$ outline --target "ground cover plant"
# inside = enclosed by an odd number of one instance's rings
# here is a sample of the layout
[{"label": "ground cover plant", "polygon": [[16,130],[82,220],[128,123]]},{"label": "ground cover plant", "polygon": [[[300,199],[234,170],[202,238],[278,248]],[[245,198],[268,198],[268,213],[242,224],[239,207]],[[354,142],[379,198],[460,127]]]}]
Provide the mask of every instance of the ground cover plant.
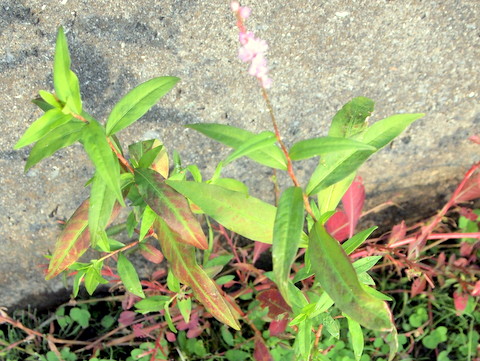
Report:
[{"label": "ground cover plant", "polygon": [[[362,212],[365,194],[361,180],[356,175],[358,168],[372,155],[384,147],[423,114],[397,114],[369,125],[367,119],[374,110],[374,101],[363,97],[354,98],[340,109],[332,120],[327,136],[302,140],[287,149],[280,134],[268,90],[272,85],[265,56],[267,44],[244,27],[251,9],[232,3],[238,26],[240,45],[239,58],[249,64],[248,72],[257,79],[271,118],[273,130],[257,134],[225,124],[192,124],[187,126],[233,149],[207,181],[196,165],[183,166],[178,152],[170,158],[160,139],[153,139],[129,145],[126,152],[117,135],[138,120],[180,80],[169,76],[158,77],[139,85],[124,96],[114,107],[104,125],[83,109],[78,79],[71,69],[67,41],[62,27],[58,30],[54,63],[54,94],[42,90],[34,101],[45,113],[31,125],[16,145],[16,149],[35,143],[26,164],[26,170],[64,147],[79,141],[95,167],[94,175],[87,183],[91,193],[66,223],[58,238],[46,272],[47,280],[64,273],[73,277],[73,296],[77,297],[82,285],[91,296],[100,285],[112,284],[126,293],[106,300],[122,299],[122,312],[109,311],[105,317],[92,317],[95,311],[87,306],[90,302],[73,302],[57,309],[54,320],[40,324],[52,328],[48,334],[32,329],[2,312],[0,320],[11,325],[1,336],[7,352],[25,352],[31,360],[75,360],[78,354],[89,352],[94,359],[165,360],[175,357],[180,359],[273,360],[287,359],[310,360],[366,360],[376,356],[391,360],[408,352],[412,340],[421,343],[446,360],[454,348],[439,350],[438,345],[446,341],[446,329],[440,321],[433,323],[433,307],[447,303],[452,299],[419,299],[414,314],[404,299],[400,340],[389,303],[394,299],[376,289],[374,280],[367,272],[384,257],[381,267],[391,264],[413,280],[412,295],[428,295],[427,286],[433,288],[435,277],[444,288],[454,286],[455,311],[466,315],[458,328],[458,343],[467,340],[462,354],[473,360],[478,333],[473,325],[478,321],[475,296],[480,292],[475,262],[478,251],[478,218],[464,208],[461,227],[465,228],[460,258],[441,262],[434,267],[424,259],[426,250],[437,250],[443,240],[460,237],[444,234],[433,246],[427,242],[448,211],[458,204],[479,197],[479,164],[474,165],[447,205],[428,223],[409,229],[401,224],[393,231],[385,246],[383,237],[367,240],[376,227],[354,233]],[[272,205],[250,195],[246,186],[238,180],[222,177],[222,168],[244,156],[277,172],[286,172],[294,185],[279,191],[278,204]],[[153,263],[161,263],[164,257],[169,264],[142,281],[130,259],[134,249]],[[307,184],[302,186],[295,174],[295,163],[319,155],[320,160]],[[41,354],[31,348],[19,349],[16,332],[27,332],[29,340],[48,345],[51,351]],[[256,268],[256,260],[271,247],[272,270]],[[130,209],[126,223],[113,225],[120,209]],[[127,232],[132,241],[125,244],[113,238],[120,231]],[[82,256],[89,248],[100,252],[97,259],[83,260]],[[66,343],[65,338],[78,334],[82,329],[86,339]],[[136,345],[134,350],[125,355],[115,346]],[[382,279],[381,290],[389,291],[392,285]],[[98,333],[101,329],[102,337],[90,337],[88,332]],[[59,330],[62,339],[52,336],[54,330]],[[429,325],[428,334],[418,330]]]}]

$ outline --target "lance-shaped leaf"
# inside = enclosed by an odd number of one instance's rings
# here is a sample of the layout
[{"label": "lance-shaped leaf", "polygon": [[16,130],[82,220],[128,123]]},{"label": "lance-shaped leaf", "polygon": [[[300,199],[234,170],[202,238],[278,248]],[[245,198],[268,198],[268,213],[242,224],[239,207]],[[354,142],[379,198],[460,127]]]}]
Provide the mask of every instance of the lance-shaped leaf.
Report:
[{"label": "lance-shaped leaf", "polygon": [[100,233],[104,231],[113,211],[116,200],[115,195],[107,185],[102,177],[97,174],[95,174],[92,185],[90,199],[90,203],[88,219],[92,247],[95,247]]},{"label": "lance-shaped leaf", "polygon": [[119,176],[120,172],[120,168],[118,160],[112,151],[107,141],[104,129],[96,120],[92,119],[84,129],[82,136],[83,144],[86,152],[96,168],[96,174],[101,177],[120,203],[120,204],[125,205],[120,186]]},{"label": "lance-shaped leaf", "polygon": [[330,211],[335,211],[343,196],[349,188],[355,177],[355,171],[348,176],[342,180],[326,188],[321,190],[317,195],[318,203],[321,214],[324,214]]},{"label": "lance-shaped leaf", "polygon": [[[306,189],[307,193],[311,195],[316,193],[340,181],[358,169],[375,151],[356,150],[358,151],[344,151],[336,153],[329,153],[324,156],[312,175]],[[424,116],[420,114],[401,114],[392,116],[379,121],[374,124],[365,130],[362,135],[362,141],[374,147],[378,150],[382,148],[396,137],[414,121]]]},{"label": "lance-shaped leaf", "polygon": [[254,197],[238,192],[227,189],[218,185],[188,181],[175,181],[167,180],[166,183],[189,199],[199,207],[201,208],[203,212],[214,219],[228,229],[243,236],[252,240],[272,244],[274,222],[276,211],[275,207]]},{"label": "lance-shaped leaf", "polygon": [[329,153],[350,150],[365,150],[374,151],[377,149],[372,146],[356,140],[338,137],[326,136],[328,137],[321,137],[299,141],[293,145],[289,152],[290,158],[293,160],[300,160],[318,156],[322,156]]},{"label": "lance-shaped leaf", "polygon": [[265,131],[250,138],[237,148],[227,157],[223,163],[226,165],[239,158],[243,156],[247,156],[258,150],[272,145],[276,142],[276,138],[274,132]]},{"label": "lance-shaped leaf", "polygon": [[201,249],[208,249],[208,242],[204,234],[200,224],[192,212],[188,203],[184,196],[165,183],[165,179],[158,173],[150,169],[135,169],[135,181],[142,197],[152,210],[162,218],[174,232],[178,234],[181,241]]},{"label": "lance-shaped leaf", "polygon": [[62,111],[56,108],[55,108],[48,111],[41,117],[34,122],[33,122],[14,147],[14,149],[18,149],[28,145],[37,141],[46,135],[60,126],[66,123],[72,119],[71,115],[62,113]]},{"label": "lance-shaped leaf", "polygon": [[88,229],[88,218],[89,200],[87,199],[80,205],[66,224],[65,227],[57,239],[55,249],[50,262],[46,279],[48,280],[59,274],[79,259],[90,246],[90,235]]},{"label": "lance-shaped leaf", "polygon": [[86,126],[86,124],[82,122],[70,122],[61,126],[60,126],[53,131],[49,133],[37,142],[33,147],[27,160],[25,167],[25,172],[42,160],[50,156],[60,149],[67,147],[79,140],[82,135],[83,130]]},{"label": "lance-shaped leaf", "polygon": [[146,298],[144,293],[136,270],[132,263],[127,259],[123,253],[118,253],[117,269],[118,273],[127,291],[133,294],[142,298]]},{"label": "lance-shaped leaf", "polygon": [[170,90],[171,90],[180,79],[175,77],[166,76],[154,78],[137,86],[123,97],[113,108],[107,120],[106,127],[106,131],[109,136],[129,126],[141,117],[154,105]]},{"label": "lance-shaped leaf", "polygon": [[[90,246],[90,233],[88,227],[88,215],[91,201],[87,199],[79,206],[66,224],[63,230],[56,240],[55,248],[50,262],[46,278],[48,280],[56,276],[77,261]],[[116,203],[108,221],[107,226],[117,217],[121,209],[120,205]]]},{"label": "lance-shaped leaf", "polygon": [[[235,149],[239,148],[244,143],[256,135],[256,134],[243,129],[227,125],[211,123],[212,124],[188,124],[186,126],[202,133],[207,136],[219,142]],[[283,170],[287,170],[287,162],[284,153],[274,144],[258,149],[246,156],[259,163],[269,167]]]},{"label": "lance-shaped leaf", "polygon": [[159,173],[165,178],[167,178],[169,173],[169,162],[168,155],[164,146],[158,139],[151,139],[149,140],[143,141],[135,143],[129,146],[129,151],[131,159],[135,167],[144,168],[149,168],[153,169]]},{"label": "lance-shaped leaf", "polygon": [[54,69],[53,76],[55,92],[60,100],[68,104],[65,106],[78,115],[82,112],[82,106],[79,83],[78,79],[74,72],[70,70],[71,62],[66,38],[62,27],[60,27],[57,36],[54,63]]},{"label": "lance-shaped leaf", "polygon": [[388,331],[393,329],[392,315],[386,303],[367,293],[362,287],[359,281],[356,273],[349,259],[337,241],[329,235],[321,223],[317,222],[312,229],[310,235],[309,254],[312,267],[315,273],[315,278],[332,299],[340,310],[359,323],[363,326],[373,330],[384,331]]},{"label": "lance-shaped leaf", "polygon": [[289,305],[293,305],[289,298],[288,285],[290,274],[290,270],[296,256],[300,242],[304,223],[304,212],[303,193],[301,188],[297,187],[290,187],[283,192],[280,198],[275,218],[272,249],[273,267],[276,283],[282,295]]},{"label": "lance-shaped leaf", "polygon": [[191,288],[196,299],[216,318],[220,321],[237,330],[240,330],[240,326],[235,315],[230,306],[219,291],[215,283],[198,264],[195,257],[195,248],[181,241],[179,235],[172,231],[162,219],[158,218],[154,224],[154,228],[159,240],[163,252],[166,258],[169,262],[172,270],[178,280]]},{"label": "lance-shaped leaf", "polygon": [[363,97],[357,97],[347,103],[337,112],[332,121],[329,131],[329,136],[348,138],[353,136],[363,131],[367,127],[366,119],[374,111],[374,103],[371,99]]}]

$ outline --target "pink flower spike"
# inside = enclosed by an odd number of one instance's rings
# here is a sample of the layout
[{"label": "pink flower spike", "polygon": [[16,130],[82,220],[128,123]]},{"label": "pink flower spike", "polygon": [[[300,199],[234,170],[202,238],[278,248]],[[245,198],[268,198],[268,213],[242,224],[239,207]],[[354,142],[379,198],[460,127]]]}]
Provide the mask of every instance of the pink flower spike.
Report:
[{"label": "pink flower spike", "polygon": [[248,18],[249,17],[251,13],[251,9],[248,7],[240,7],[239,12],[240,16],[244,19]]},{"label": "pink flower spike", "polygon": [[231,4],[231,8],[233,12],[238,12],[240,8],[240,4],[236,1],[232,1]]},{"label": "pink flower spike", "polygon": [[247,7],[242,7],[238,2],[234,1],[230,4],[232,9],[236,14],[237,20],[237,25],[239,29],[239,41],[241,45],[238,55],[243,62],[250,63],[248,71],[249,74],[256,77],[262,87],[266,89],[270,87],[273,81],[267,76],[268,68],[265,56],[268,46],[264,40],[255,37],[252,31],[247,31],[243,23],[245,19],[249,17],[251,13],[251,9]]}]

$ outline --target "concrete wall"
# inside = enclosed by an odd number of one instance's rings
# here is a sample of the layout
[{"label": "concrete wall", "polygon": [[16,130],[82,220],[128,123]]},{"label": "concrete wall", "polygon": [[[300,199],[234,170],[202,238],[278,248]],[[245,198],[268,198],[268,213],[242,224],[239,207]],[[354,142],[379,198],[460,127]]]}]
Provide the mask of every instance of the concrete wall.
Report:
[{"label": "concrete wall", "polygon": [[[0,92],[3,96],[0,107],[1,134],[0,143],[0,305],[10,306],[22,299],[32,303],[40,294],[60,289],[60,281],[45,282],[37,264],[46,262],[42,255],[52,249],[59,230],[55,219],[67,219],[88,193],[82,187],[92,174],[92,167],[79,145],[63,150],[23,175],[23,168],[29,149],[13,151],[12,147],[26,129],[41,113],[29,102],[41,89],[52,91],[52,64],[57,27],[63,25],[66,29],[74,68],[80,80],[85,108],[99,119],[104,120],[115,102],[134,86],[155,76],[172,75],[182,78],[181,83],[138,123],[119,135],[124,144],[147,137],[160,137],[170,149],[177,149],[187,163],[197,163],[210,176],[214,164],[228,153],[227,149],[190,130],[183,129],[183,125],[194,122],[218,122],[247,128],[253,131],[271,129],[266,109],[255,80],[246,74],[246,66],[237,59],[237,29],[227,1],[164,0],[160,1],[5,0],[0,2]],[[363,167],[362,172],[372,205],[395,196],[398,203],[420,204],[423,199],[430,205],[444,196],[471,163],[479,160],[479,148],[467,141],[467,136],[480,132],[479,77],[480,3],[476,0],[454,1],[394,0],[390,1],[352,0],[314,1],[305,0],[271,1],[252,0],[244,4],[254,8],[247,26],[270,44],[268,57],[274,82],[270,94],[286,143],[325,134],[331,118],[344,103],[356,96],[367,96],[377,101],[373,121],[401,112],[426,112],[426,116]],[[254,194],[270,200],[269,170],[243,160],[226,168],[226,173],[247,181]],[[297,170],[303,181],[316,164],[309,161]]]}]

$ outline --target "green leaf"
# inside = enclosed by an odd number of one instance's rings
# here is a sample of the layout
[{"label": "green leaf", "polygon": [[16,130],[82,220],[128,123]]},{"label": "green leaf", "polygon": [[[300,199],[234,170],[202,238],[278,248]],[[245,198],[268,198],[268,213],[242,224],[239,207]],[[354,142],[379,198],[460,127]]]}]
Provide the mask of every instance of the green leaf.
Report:
[{"label": "green leaf", "polygon": [[136,312],[144,314],[152,312],[158,312],[164,309],[166,303],[170,302],[170,297],[162,295],[154,295],[156,296],[151,296],[139,301],[135,303]]},{"label": "green leaf", "polygon": [[87,271],[84,279],[85,281],[85,287],[90,296],[93,294],[99,284],[106,284],[109,282],[101,276],[101,272],[103,265],[103,261],[99,260],[92,260],[91,264]]},{"label": "green leaf", "polygon": [[175,77],[166,76],[154,78],[137,86],[123,97],[115,106],[108,117],[106,125],[106,133],[109,136],[129,126],[141,117],[165,95],[170,90],[171,90],[180,79]]},{"label": "green leaf", "polygon": [[250,354],[244,351],[232,349],[227,351],[226,350],[225,356],[228,361],[244,361],[249,359],[250,355]]},{"label": "green leaf", "polygon": [[301,238],[304,222],[304,212],[303,193],[301,188],[297,187],[290,187],[283,192],[280,198],[276,214],[273,233],[272,253],[273,263],[273,270],[278,288],[286,302],[291,306],[293,302],[289,301],[288,285],[291,267],[297,254]]},{"label": "green leaf", "polygon": [[132,263],[127,259],[123,253],[118,253],[117,269],[118,273],[127,291],[133,294],[142,298],[146,298],[144,293],[137,273]]},{"label": "green leaf", "polygon": [[382,257],[383,256],[368,256],[357,260],[352,264],[358,275],[359,273],[365,272],[371,269]]},{"label": "green leaf", "polygon": [[79,83],[78,79],[74,72],[70,70],[71,62],[66,38],[62,27],[60,27],[57,36],[54,63],[54,71],[53,76],[55,92],[60,100],[68,104],[68,106],[75,114],[81,114],[82,110],[82,106]]},{"label": "green leaf", "polygon": [[208,215],[227,228],[243,236],[252,240],[272,244],[274,222],[276,211],[275,207],[258,199],[243,193],[232,191],[217,185],[187,181],[175,181],[167,180],[166,183],[180,193],[188,198],[199,207]]},{"label": "green leaf", "polygon": [[72,319],[73,320],[80,324],[82,328],[87,328],[89,324],[89,321],[91,317],[90,313],[87,310],[76,307],[75,307],[71,309],[69,314]]},{"label": "green leaf", "polygon": [[154,225],[163,253],[169,262],[171,269],[178,280],[192,289],[194,295],[210,314],[222,322],[239,331],[240,327],[231,307],[219,291],[215,283],[197,263],[195,255],[195,248],[189,244],[181,243],[179,235],[173,232],[161,218],[158,218]]},{"label": "green leaf", "polygon": [[38,98],[34,98],[36,99],[32,99],[31,102],[36,105],[42,110],[45,112],[46,112],[49,110],[54,109],[54,107],[43,100],[44,99]]},{"label": "green leaf", "polygon": [[338,137],[333,137],[327,136],[300,141],[294,144],[290,150],[289,155],[292,160],[299,160],[306,159],[311,157],[320,156],[330,153],[348,150],[363,150],[376,151],[375,147],[369,145],[356,140]]},{"label": "green leaf", "polygon": [[320,161],[320,163],[314,171],[310,179],[306,189],[307,194],[313,195],[330,186],[340,181],[349,176],[359,168],[375,151],[368,151],[362,150],[360,151],[344,151],[326,154]]},{"label": "green leaf", "polygon": [[46,280],[52,279],[78,260],[86,251],[90,246],[90,237],[87,226],[88,224],[88,218],[89,200],[87,199],[80,205],[68,221],[56,241],[54,252],[50,261],[48,271],[46,276]]},{"label": "green leaf", "polygon": [[229,155],[223,162],[224,166],[239,158],[243,156],[247,156],[258,150],[272,145],[276,142],[276,138],[274,133],[269,131],[265,131],[253,136],[247,140],[243,143],[231,153]]},{"label": "green leaf", "polygon": [[243,183],[242,182],[232,178],[217,178],[214,180],[212,180],[211,184],[214,184],[230,190],[240,192],[246,194],[248,194],[248,187]]},{"label": "green leaf", "polygon": [[[312,195],[340,181],[358,169],[375,151],[358,151],[344,151],[325,155],[313,173],[306,189],[308,195]],[[392,116],[379,121],[368,128],[363,132],[362,139],[363,142],[374,147],[378,150],[384,147],[410,125],[414,121],[422,117],[425,114],[401,114]]]},{"label": "green leaf", "polygon": [[48,92],[43,90],[39,90],[39,94],[42,99],[51,106],[56,108],[61,109],[62,107],[62,105],[54,95]]},{"label": "green leaf", "polygon": [[157,216],[155,212],[147,205],[143,213],[142,217],[140,230],[139,237],[139,241],[142,241],[145,237],[149,231],[153,224]]},{"label": "green leaf", "polygon": [[318,202],[320,209],[320,213],[324,214],[331,211],[335,211],[341,200],[349,188],[355,178],[356,173],[352,172],[351,174],[342,180],[330,186],[319,191],[317,195]]},{"label": "green leaf", "polygon": [[98,237],[105,230],[113,211],[116,200],[115,194],[110,189],[105,182],[104,179],[97,174],[95,174],[91,189],[90,204],[88,217],[89,229],[91,238],[90,240],[92,247],[96,246]]},{"label": "green leaf", "polygon": [[169,290],[176,293],[180,292],[180,285],[179,280],[175,277],[174,273],[170,270],[168,271],[167,280],[167,286]]},{"label": "green leaf", "polygon": [[185,298],[183,299],[178,299],[177,304],[178,307],[186,323],[190,323],[191,307],[192,305],[191,298]]},{"label": "green leaf", "polygon": [[96,168],[96,174],[103,179],[121,205],[125,206],[124,200],[121,191],[119,179],[120,169],[118,160],[112,151],[107,141],[104,129],[97,121],[92,119],[88,125],[84,128],[82,136],[83,144],[86,152]]},{"label": "green leaf", "polygon": [[349,331],[350,339],[354,353],[355,359],[357,361],[359,361],[362,355],[364,347],[364,336],[360,324],[352,319],[350,317],[346,316],[348,323],[348,327]]},{"label": "green leaf", "polygon": [[367,127],[366,119],[374,111],[374,103],[371,99],[363,97],[357,97],[347,103],[337,112],[332,121],[329,131],[328,136],[349,138],[363,131]]},{"label": "green leaf", "polygon": [[313,271],[314,269],[316,279],[322,287],[334,301],[337,307],[343,312],[362,325],[373,330],[384,331],[392,330],[393,326],[391,313],[386,303],[370,295],[362,288],[355,271],[349,259],[337,241],[327,233],[323,225],[317,222],[312,229],[310,236],[309,253]]},{"label": "green leaf", "polygon": [[373,146],[378,150],[384,147],[405,130],[410,124],[424,116],[424,113],[416,113],[412,114],[400,114],[394,115],[376,122],[368,128],[363,135],[363,142]]},{"label": "green leaf", "polygon": [[138,186],[139,191],[145,201],[156,214],[164,219],[170,228],[180,236],[181,241],[201,249],[208,249],[208,242],[204,234],[200,224],[190,209],[188,202],[184,196],[165,183],[163,176],[153,170],[147,169],[135,169],[135,181]]},{"label": "green leaf", "polygon": [[342,247],[346,254],[349,255],[363,243],[378,227],[374,226],[369,228],[358,233],[342,244]]},{"label": "green leaf", "polygon": [[85,123],[77,122],[70,122],[61,126],[60,126],[53,131],[49,133],[37,142],[33,147],[27,160],[25,167],[25,172],[42,160],[50,156],[60,149],[67,147],[79,140],[86,125]]},{"label": "green leaf", "polygon": [[68,122],[72,119],[72,115],[64,114],[58,109],[55,108],[48,111],[41,117],[34,122],[33,122],[14,147],[14,149],[18,149],[28,145],[37,141],[60,126]]},{"label": "green leaf", "polygon": [[[207,136],[219,142],[235,149],[239,148],[248,140],[255,136],[255,134],[246,130],[228,125],[210,123],[210,124],[203,123],[186,125],[186,126],[202,133]],[[246,156],[257,162],[272,168],[286,170],[287,168],[287,161],[283,152],[274,144],[258,149]]]}]

